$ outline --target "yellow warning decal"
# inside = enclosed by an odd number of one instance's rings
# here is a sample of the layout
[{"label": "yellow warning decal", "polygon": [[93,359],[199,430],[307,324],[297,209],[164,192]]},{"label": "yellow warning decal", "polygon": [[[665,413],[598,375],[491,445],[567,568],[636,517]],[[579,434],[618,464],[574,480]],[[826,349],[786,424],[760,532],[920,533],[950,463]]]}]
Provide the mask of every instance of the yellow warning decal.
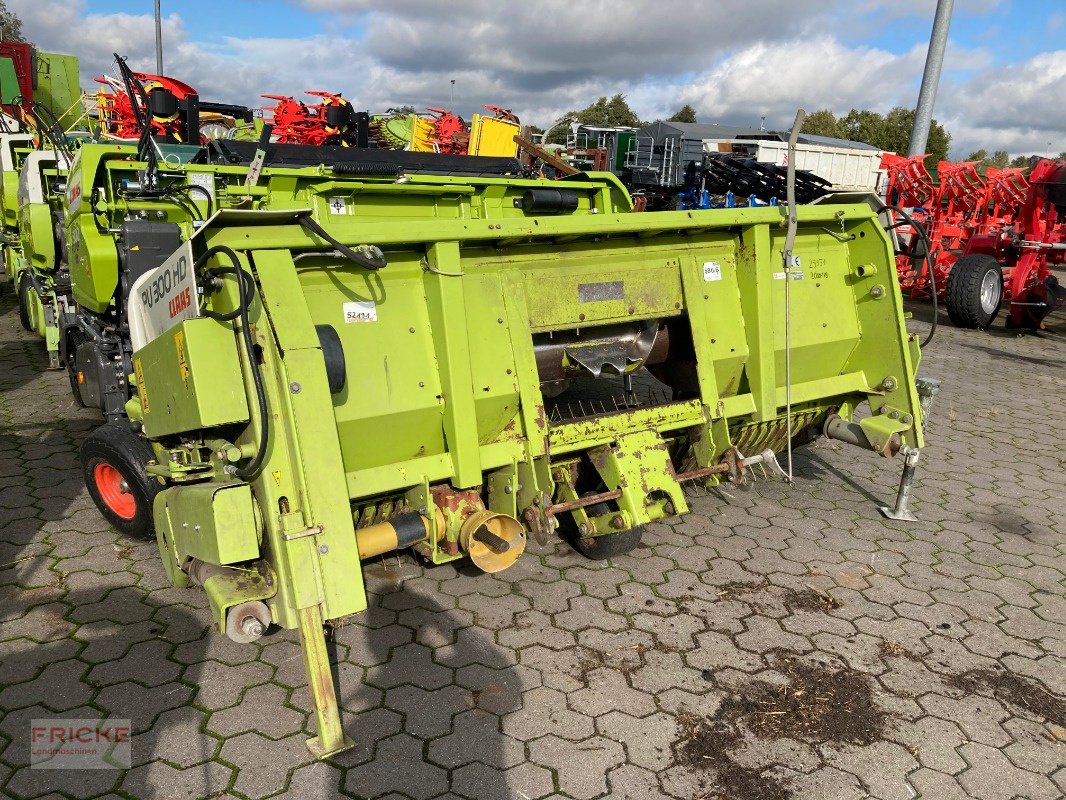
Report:
[{"label": "yellow warning decal", "polygon": [[149,411],[149,400],[146,386],[144,380],[142,364],[140,358],[134,358],[134,369],[140,403],[143,414],[147,415]]},{"label": "yellow warning decal", "polygon": [[281,481],[282,473],[279,469],[272,472],[272,476],[279,487],[281,486]]},{"label": "yellow warning decal", "polygon": [[189,382],[190,370],[187,364],[184,348],[184,341],[185,337],[183,331],[178,331],[175,335],[174,340],[177,354],[179,374],[187,391],[189,390]]}]

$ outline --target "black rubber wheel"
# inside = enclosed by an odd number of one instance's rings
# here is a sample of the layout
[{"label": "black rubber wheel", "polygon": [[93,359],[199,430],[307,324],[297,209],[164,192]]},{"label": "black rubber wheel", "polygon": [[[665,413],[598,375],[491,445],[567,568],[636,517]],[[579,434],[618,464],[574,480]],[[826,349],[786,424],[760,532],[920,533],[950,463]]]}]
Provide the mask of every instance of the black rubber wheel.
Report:
[{"label": "black rubber wheel", "polygon": [[85,339],[81,334],[74,332],[69,335],[66,353],[66,368],[72,396],[79,407],[86,407],[81,394],[80,386],[78,382],[76,361],[77,355],[77,348]]},{"label": "black rubber wheel", "polygon": [[984,329],[992,324],[999,312],[1003,298],[1003,278],[1001,265],[990,255],[975,254],[964,256],[956,261],[949,271],[946,292],[946,303],[949,316],[953,324],[959,327]]},{"label": "black rubber wheel", "polygon": [[[576,550],[586,557],[592,560],[604,560],[627,554],[638,546],[644,532],[644,526],[638,526],[630,529],[592,538],[582,538],[575,529],[570,532],[571,541]],[[585,509],[588,516],[599,516],[610,512],[610,508],[604,504],[596,504]]]},{"label": "black rubber wheel", "polygon": [[627,554],[636,548],[640,543],[644,530],[642,525],[631,529],[589,539],[579,538],[574,538],[574,547],[584,556],[592,560],[604,560]]},{"label": "black rubber wheel", "polygon": [[154,457],[148,441],[133,431],[126,422],[111,422],[98,427],[82,442],[81,461],[85,483],[94,502],[108,522],[122,533],[133,538],[152,541],[155,537],[152,510],[154,498],[163,487],[161,483],[146,472],[146,466]]},{"label": "black rubber wheel", "polygon": [[18,300],[19,319],[22,326],[25,330],[32,332],[33,329],[30,317],[29,302],[29,292],[33,291],[27,275],[24,271],[19,277],[16,289]]}]

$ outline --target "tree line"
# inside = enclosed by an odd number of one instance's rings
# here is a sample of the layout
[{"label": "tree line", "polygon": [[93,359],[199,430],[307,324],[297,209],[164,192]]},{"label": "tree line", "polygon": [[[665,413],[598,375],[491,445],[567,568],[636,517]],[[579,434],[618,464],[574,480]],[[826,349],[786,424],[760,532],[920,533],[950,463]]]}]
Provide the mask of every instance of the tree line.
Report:
[{"label": "tree line", "polygon": [[[829,109],[822,109],[809,114],[803,127],[804,133],[867,143],[886,151],[906,153],[915,114],[914,110],[899,106],[884,114],[869,110],[853,109],[839,118]],[[642,127],[650,123],[644,121],[632,110],[623,94],[619,93],[611,97],[603,96],[584,108],[568,112],[565,117],[584,125],[611,127],[621,126]],[[930,127],[927,151],[935,160],[946,160],[952,136],[934,119]],[[695,109],[688,103],[664,121],[696,123],[697,119]],[[550,133],[549,142],[564,143],[566,134],[565,127],[561,126]]]}]

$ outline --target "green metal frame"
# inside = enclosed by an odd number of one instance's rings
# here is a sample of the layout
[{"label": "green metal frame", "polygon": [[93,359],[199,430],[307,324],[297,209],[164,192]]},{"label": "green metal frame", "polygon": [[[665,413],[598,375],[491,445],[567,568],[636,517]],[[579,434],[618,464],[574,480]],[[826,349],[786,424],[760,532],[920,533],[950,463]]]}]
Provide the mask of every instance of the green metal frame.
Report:
[{"label": "green metal frame", "polygon": [[[786,394],[791,398],[794,435],[836,413],[849,420],[858,406],[869,402],[873,414],[860,424],[874,446],[922,447],[921,411],[913,380],[920,354],[916,338],[907,335],[889,239],[867,205],[801,207],[791,296],[791,387],[784,384],[784,212],[779,207],[633,214],[630,199],[613,175],[584,175],[560,183],[505,177],[408,176],[406,180],[334,175],[327,167],[267,168],[255,193],[243,188],[246,167],[187,165],[165,169],[163,180],[208,187],[221,214],[197,228],[198,247],[232,247],[257,289],[248,313],[255,354],[234,333],[241,323],[197,320],[162,336],[134,355],[140,402],[128,404],[157,451],[152,472],[169,483],[156,502],[161,552],[174,583],[184,584],[183,560],[190,556],[228,564],[227,552],[248,556],[234,566],[267,565],[274,581],[267,603],[277,624],[300,630],[318,724],[312,751],[326,755],[349,745],[341,729],[321,624],[365,609],[357,531],[379,518],[415,510],[428,521],[419,552],[437,564],[462,556],[457,529],[466,508],[483,507],[518,519],[538,534],[555,530],[554,505],[579,499],[578,473],[591,470],[611,498],[609,515],[573,509],[574,520],[599,537],[688,510],[679,471],[713,484],[737,457],[787,445]],[[564,421],[548,419],[532,339],[548,332],[655,319],[692,345],[693,397]],[[93,199],[66,213],[75,301],[92,312],[106,311],[117,285],[117,250],[106,230],[132,214],[153,214],[195,230],[185,208],[120,194],[115,187],[141,169],[128,148],[86,144],[71,167],[67,194]],[[222,541],[209,548],[173,521],[184,515],[214,521],[216,489],[245,486],[254,498],[255,519],[200,526]],[[388,267],[375,273],[334,257],[332,247],[305,232],[297,217],[308,214],[346,245],[374,244],[387,254]],[[526,213],[516,202],[527,189],[569,188],[578,194],[578,210],[557,216]],[[331,325],[342,343],[347,382],[331,395],[317,325]],[[224,345],[177,351],[177,333],[225,328]],[[224,314],[237,308],[236,281],[226,281],[203,299],[208,308]],[[242,482],[232,469],[255,453],[264,422],[270,427],[261,471]],[[264,597],[260,586],[208,596],[223,622],[227,605]],[[252,377],[252,357],[262,370],[270,420],[260,419]],[[460,494],[467,505],[434,511],[436,489]],[[196,512],[181,493],[196,488]],[[207,202],[191,196],[204,216]],[[610,292],[588,291],[609,282]]]}]

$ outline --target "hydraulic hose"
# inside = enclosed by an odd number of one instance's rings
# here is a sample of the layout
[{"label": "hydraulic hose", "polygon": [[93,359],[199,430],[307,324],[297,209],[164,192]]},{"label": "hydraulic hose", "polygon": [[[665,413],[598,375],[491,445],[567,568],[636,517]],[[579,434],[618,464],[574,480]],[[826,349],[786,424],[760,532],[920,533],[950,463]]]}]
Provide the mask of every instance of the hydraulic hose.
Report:
[{"label": "hydraulic hose", "polygon": [[920,345],[923,349],[931,343],[937,330],[938,308],[938,300],[934,266],[930,261],[932,250],[931,242],[924,228],[916,223],[908,213],[898,206],[894,205],[887,205],[882,207],[881,212],[888,211],[896,212],[921,238],[925,246],[921,260],[929,264],[929,275],[933,312],[930,330],[926,338]]},{"label": "hydraulic hose", "polygon": [[211,257],[220,254],[225,256],[233,263],[233,268],[220,268],[210,271],[216,274],[233,274],[237,277],[238,295],[239,299],[238,308],[230,312],[222,313],[204,310],[205,316],[222,321],[231,321],[239,317],[241,324],[241,334],[245,347],[258,403],[260,422],[260,432],[258,448],[250,463],[243,467],[237,467],[233,474],[242,479],[248,479],[260,470],[265,459],[268,440],[269,412],[263,378],[256,355],[250,329],[249,310],[255,291],[255,283],[251,276],[245,273],[235,252],[227,246],[219,245],[210,248],[195,261],[194,271],[200,269]]},{"label": "hydraulic hose", "polygon": [[345,257],[360,266],[374,271],[384,268],[387,264],[385,257],[377,247],[369,245],[362,245],[355,249],[348,247],[329,234],[325,229],[309,216],[299,218],[299,223],[308,233],[312,233],[330,244]]}]

